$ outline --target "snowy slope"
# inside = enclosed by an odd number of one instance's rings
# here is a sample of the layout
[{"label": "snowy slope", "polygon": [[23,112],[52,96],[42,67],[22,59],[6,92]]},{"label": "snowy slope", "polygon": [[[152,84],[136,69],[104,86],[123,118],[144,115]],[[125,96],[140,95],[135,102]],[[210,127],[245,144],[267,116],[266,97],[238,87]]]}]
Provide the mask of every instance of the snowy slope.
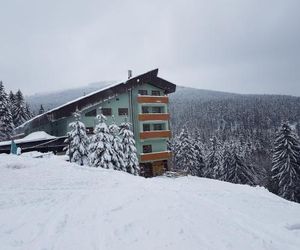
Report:
[{"label": "snowy slope", "polygon": [[300,249],[300,204],[289,202],[278,197],[261,188],[256,188],[194,177],[185,177],[174,179],[163,177],[146,179],[115,171],[77,166],[63,161],[62,158],[51,156],[45,159],[0,155],[0,250],[21,249],[56,249],[85,249],[117,250],[124,249],[156,249],[184,249],[188,250],[199,249]]}]

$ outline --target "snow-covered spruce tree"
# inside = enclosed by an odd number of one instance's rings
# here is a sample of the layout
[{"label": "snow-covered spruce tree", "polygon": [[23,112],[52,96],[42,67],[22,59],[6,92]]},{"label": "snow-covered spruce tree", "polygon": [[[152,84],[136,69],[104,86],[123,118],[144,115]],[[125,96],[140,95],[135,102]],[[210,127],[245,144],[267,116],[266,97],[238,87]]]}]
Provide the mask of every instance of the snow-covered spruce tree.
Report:
[{"label": "snow-covered spruce tree", "polygon": [[31,111],[28,103],[26,103],[25,111],[26,115],[26,120],[32,119],[31,118],[35,115],[33,115],[32,111]]},{"label": "snow-covered spruce tree", "polygon": [[270,186],[274,187],[272,191],[284,198],[289,200],[294,201],[300,202],[299,192],[300,190],[300,148],[299,141],[298,137],[288,123],[283,123],[276,137],[274,144],[274,148],[273,153],[271,175],[271,181]]},{"label": "snow-covered spruce tree", "polygon": [[210,139],[211,144],[209,149],[208,152],[206,160],[206,167],[204,173],[204,177],[216,179],[219,179],[222,172],[222,163],[221,158],[222,160],[220,149],[220,145],[218,140],[214,135],[214,137]]},{"label": "snow-covered spruce tree", "polygon": [[14,104],[12,108],[13,120],[13,122],[15,126],[16,127],[24,123],[27,119],[26,106],[22,92],[19,89],[14,96]]},{"label": "snow-covered spruce tree", "polygon": [[130,122],[124,121],[120,126],[120,134],[121,140],[123,147],[124,159],[124,163],[126,167],[127,172],[135,175],[139,175],[140,170],[139,165],[137,154],[137,150],[135,144],[134,135],[130,128],[131,126]]},{"label": "snow-covered spruce tree", "polygon": [[8,140],[13,133],[14,126],[13,124],[13,120],[10,108],[10,104],[2,82],[0,82],[0,141],[4,140]]},{"label": "snow-covered spruce tree", "polygon": [[193,145],[193,149],[195,154],[195,161],[192,168],[190,168],[190,171],[191,175],[197,176],[200,177],[204,177],[204,175],[206,167],[204,160],[204,156],[203,155],[202,150],[199,144],[195,143],[197,144]]},{"label": "snow-covered spruce tree", "polygon": [[195,174],[196,170],[195,171],[196,159],[196,155],[191,137],[189,135],[186,126],[184,126],[184,127],[179,135],[177,139],[178,144],[174,153],[175,155],[175,159],[176,169],[186,171],[191,174]]},{"label": "snow-covered spruce tree", "polygon": [[12,110],[15,104],[15,96],[13,92],[11,91],[10,90],[8,97],[11,107]]},{"label": "snow-covered spruce tree", "polygon": [[112,161],[112,157],[113,153],[112,144],[113,136],[112,136],[106,123],[106,118],[102,113],[101,107],[100,109],[100,113],[97,117],[97,118],[99,122],[96,126],[94,132],[95,133],[92,138],[91,141],[89,149],[90,152],[89,157],[90,165],[93,167],[100,167],[108,169],[114,169],[114,167]]},{"label": "snow-covered spruce tree", "polygon": [[222,148],[222,153],[221,158],[222,156],[221,163],[221,168],[220,166],[221,171],[220,171],[217,179],[224,180],[224,181],[228,181],[228,174],[231,169],[232,163],[232,156],[229,144],[225,142]]},{"label": "snow-covered spruce tree", "polygon": [[222,180],[229,182],[238,184],[242,184],[255,185],[255,178],[254,173],[253,173],[251,168],[246,164],[244,159],[241,154],[238,150],[235,145],[231,145],[230,149],[226,146],[223,157],[224,157],[222,167],[222,172],[220,178]]},{"label": "snow-covered spruce tree", "polygon": [[113,123],[109,126],[109,130],[112,136],[113,136],[112,143],[112,151],[113,149],[112,158],[112,163],[114,167],[115,170],[127,171],[124,161],[124,152],[123,145],[119,136],[120,129],[119,126],[117,126],[114,120],[114,118],[112,115]]},{"label": "snow-covered spruce tree", "polygon": [[65,141],[68,145],[66,154],[69,156],[70,162],[74,162],[78,164],[83,165],[88,163],[88,153],[89,139],[86,133],[86,128],[84,124],[80,120],[81,115],[77,110],[73,115],[75,119],[75,121],[70,123],[69,126],[71,129],[71,131],[67,133],[68,137]]},{"label": "snow-covered spruce tree", "polygon": [[171,168],[172,170],[176,170],[176,156],[178,149],[179,145],[178,140],[178,136],[176,136],[172,137],[169,141],[168,139],[167,144],[168,151],[169,149],[172,153],[170,164],[171,164]]}]

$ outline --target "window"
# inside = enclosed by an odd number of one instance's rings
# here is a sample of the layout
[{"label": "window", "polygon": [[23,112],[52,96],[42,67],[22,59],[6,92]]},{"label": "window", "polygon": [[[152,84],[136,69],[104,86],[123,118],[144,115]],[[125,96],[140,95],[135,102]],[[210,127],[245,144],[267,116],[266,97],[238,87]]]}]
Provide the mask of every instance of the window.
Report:
[{"label": "window", "polygon": [[152,113],[163,113],[163,110],[162,112],[163,108],[161,107],[152,107]]},{"label": "window", "polygon": [[152,90],[152,95],[155,96],[160,96],[160,91],[156,90]]},{"label": "window", "polygon": [[89,134],[93,134],[93,130],[94,131],[93,127],[86,127],[86,133]]},{"label": "window", "polygon": [[152,145],[143,145],[143,153],[151,153],[152,151]]},{"label": "window", "polygon": [[142,106],[142,113],[150,113],[149,108],[150,107]]},{"label": "window", "polygon": [[111,116],[112,114],[112,109],[110,108],[102,108],[102,114],[106,116]]},{"label": "window", "polygon": [[118,115],[120,116],[124,115],[128,115],[128,108],[119,108],[118,111]]},{"label": "window", "polygon": [[143,124],[143,131],[150,131],[150,124]]},{"label": "window", "polygon": [[163,130],[163,124],[153,124],[153,130]]},{"label": "window", "polygon": [[138,90],[138,94],[141,95],[147,95],[148,94],[147,90]]},{"label": "window", "polygon": [[86,117],[96,117],[97,113],[95,108],[94,110],[92,110],[86,113],[85,114]]}]

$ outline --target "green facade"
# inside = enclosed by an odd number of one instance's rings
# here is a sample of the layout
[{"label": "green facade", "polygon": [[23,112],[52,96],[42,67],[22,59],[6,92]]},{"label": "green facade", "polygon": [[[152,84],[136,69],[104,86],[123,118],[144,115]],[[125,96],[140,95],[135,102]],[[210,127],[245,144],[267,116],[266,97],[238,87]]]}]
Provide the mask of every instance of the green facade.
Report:
[{"label": "green facade", "polygon": [[[152,149],[152,152],[156,152],[167,151],[167,146],[166,139],[163,138],[155,139],[140,140],[140,134],[143,130],[143,125],[147,124],[152,131],[157,124],[161,124],[162,130],[169,130],[169,121],[139,121],[138,116],[142,111],[143,106],[147,107],[151,114],[153,107],[159,107],[162,113],[168,113],[168,108],[167,104],[161,103],[142,104],[138,102],[139,90],[147,90],[149,96],[154,91],[159,91],[161,96],[163,96],[165,91],[150,84],[143,84],[130,90],[126,93],[120,94],[111,98],[81,110],[81,121],[85,124],[87,128],[93,128],[97,125],[97,120],[95,116],[87,116],[88,113],[93,113],[99,114],[100,110],[100,107],[105,108],[111,108],[116,124],[119,125],[127,119],[132,123],[135,137],[137,150],[139,156],[143,151],[143,145],[151,145]],[[44,131],[55,136],[65,136],[69,129],[68,124],[73,121],[73,116],[62,118],[48,123],[42,126],[28,127],[24,133],[28,134],[35,131]],[[128,108],[128,115],[119,115],[118,110],[120,108]],[[112,116],[106,116],[108,125],[113,122]]]}]

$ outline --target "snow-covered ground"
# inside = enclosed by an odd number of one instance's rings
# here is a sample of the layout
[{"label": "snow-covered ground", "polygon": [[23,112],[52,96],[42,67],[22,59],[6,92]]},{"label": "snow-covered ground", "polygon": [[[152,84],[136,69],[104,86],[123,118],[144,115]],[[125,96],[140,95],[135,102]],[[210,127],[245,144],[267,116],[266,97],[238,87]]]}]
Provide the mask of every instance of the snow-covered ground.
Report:
[{"label": "snow-covered ground", "polygon": [[300,204],[289,202],[270,193],[263,188],[238,185],[190,176],[174,179],[163,177],[147,179],[116,171],[77,166],[63,161],[62,157],[50,156],[40,159],[32,159],[30,155],[19,156],[0,155],[0,250],[20,249],[33,250],[37,249],[82,250],[97,249],[101,250],[170,249],[174,250],[213,249],[273,249],[300,249]]}]

